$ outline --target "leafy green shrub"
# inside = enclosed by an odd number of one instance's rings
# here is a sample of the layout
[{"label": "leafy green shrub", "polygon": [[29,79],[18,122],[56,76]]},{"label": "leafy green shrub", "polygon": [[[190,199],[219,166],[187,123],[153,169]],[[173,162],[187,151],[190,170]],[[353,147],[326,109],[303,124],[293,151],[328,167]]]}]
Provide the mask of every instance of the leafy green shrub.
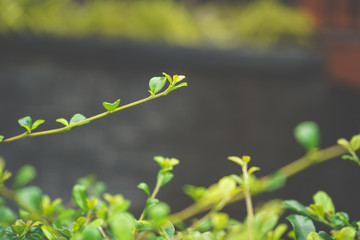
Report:
[{"label": "leafy green shrub", "polygon": [[244,44],[267,46],[273,45],[285,37],[295,42],[303,42],[313,33],[313,25],[308,16],[297,10],[282,5],[276,1],[262,0],[255,1],[246,6],[235,4],[228,6],[207,4],[203,5],[187,6],[178,1],[172,0],[107,1],[97,0],[85,0],[81,1],[65,0],[0,0],[0,33],[4,34],[15,33],[21,34],[81,37],[91,36],[118,37],[134,40],[158,42],[163,42],[173,45],[192,46],[211,45],[224,48],[235,47]]},{"label": "leafy green shrub", "polygon": [[[130,240],[134,239],[153,240],[267,240],[279,240],[287,237],[299,240],[351,240],[360,238],[360,221],[351,221],[347,213],[336,210],[332,200],[324,191],[319,191],[313,196],[314,203],[307,207],[295,200],[271,200],[254,209],[251,196],[275,190],[284,186],[286,179],[312,165],[320,163],[347,153],[343,158],[359,164],[359,159],[356,153],[360,148],[360,134],[354,136],[351,140],[339,139],[339,144],[322,150],[318,149],[320,136],[317,124],[313,122],[303,122],[296,127],[294,133],[296,139],[306,150],[306,155],[268,176],[258,178],[254,173],[261,170],[256,166],[249,167],[251,156],[231,156],[227,158],[239,166],[238,172],[222,178],[216,183],[206,188],[189,185],[185,187],[185,193],[194,200],[194,204],[176,213],[171,213],[171,207],[156,197],[162,187],[170,182],[174,175],[171,170],[180,163],[178,159],[159,156],[153,157],[160,169],[157,174],[155,187],[152,191],[146,182],[139,183],[138,187],[147,197],[142,213],[138,218],[128,211],[131,202],[119,194],[112,195],[106,192],[106,185],[91,175],[79,179],[72,189],[72,204],[65,204],[61,198],[52,199],[37,187],[27,185],[35,178],[36,170],[31,166],[25,165],[15,174],[13,183],[10,188],[7,181],[12,175],[6,168],[4,159],[0,158],[0,238],[6,240],[46,240]],[[0,134],[0,144],[25,138],[64,132],[129,107],[166,95],[177,89],[188,85],[181,81],[186,77],[179,75],[170,76],[164,73],[164,77],[152,77],[149,82],[150,97],[120,106],[120,98],[113,103],[103,102],[105,112],[88,118],[78,113],[69,120],[62,118],[56,120],[62,127],[56,129],[36,132],[37,127],[45,122],[44,120],[33,121],[30,116],[22,117],[18,122],[26,131],[18,136],[6,138]],[[226,205],[244,199],[248,215],[243,219],[234,219],[222,210]],[[279,221],[287,208],[296,213],[287,217],[293,230],[289,229],[288,225]],[[5,205],[5,199],[14,202],[19,210],[18,214]],[[326,230],[316,231],[314,221],[324,225]],[[168,87],[163,91],[167,83]]]}]

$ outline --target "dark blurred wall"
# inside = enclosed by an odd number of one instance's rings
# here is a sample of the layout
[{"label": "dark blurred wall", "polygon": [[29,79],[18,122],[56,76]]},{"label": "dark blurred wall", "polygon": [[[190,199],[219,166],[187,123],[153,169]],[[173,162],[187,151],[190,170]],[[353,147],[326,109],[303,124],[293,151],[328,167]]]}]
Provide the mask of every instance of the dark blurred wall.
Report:
[{"label": "dark blurred wall", "polygon": [[[142,181],[154,183],[158,167],[152,159],[155,154],[179,158],[181,163],[175,170],[175,179],[160,192],[160,199],[168,201],[175,212],[192,203],[182,192],[182,185],[189,184],[209,186],[223,176],[240,172],[233,163],[226,160],[227,156],[248,154],[253,157],[253,164],[262,168],[258,175],[268,174],[302,155],[305,151],[294,141],[292,133],[294,126],[304,120],[314,120],[319,124],[322,132],[322,147],[334,145],[338,138],[351,136],[359,132],[360,127],[358,105],[360,98],[360,91],[330,84],[324,71],[325,59],[317,49],[280,48],[262,52],[249,49],[239,49],[235,51],[197,50],[132,44],[91,40],[78,41],[74,40],[8,38],[2,37],[0,41],[0,134],[9,137],[23,133],[16,120],[29,114],[33,119],[45,119],[46,123],[38,129],[43,130],[61,126],[54,120],[61,117],[69,119],[75,112],[90,116],[104,111],[102,101],[112,102],[119,98],[123,104],[148,96],[148,79],[163,72],[186,75],[189,86],[167,96],[115,114],[72,130],[68,133],[31,138],[0,145],[0,155],[6,159],[10,171],[16,171],[22,164],[33,164],[39,173],[35,183],[52,197],[63,197],[70,199],[71,189],[77,178],[93,173],[106,182],[111,193],[121,193],[133,202],[132,208],[138,211],[143,207],[145,199],[144,193],[135,187]],[[290,179],[284,189],[263,197],[295,198],[305,203],[310,203],[312,194],[321,189],[333,196],[338,210],[350,211],[350,217],[360,214],[358,203],[360,196],[353,184],[359,181],[359,168],[353,163],[337,159],[310,169]]]}]

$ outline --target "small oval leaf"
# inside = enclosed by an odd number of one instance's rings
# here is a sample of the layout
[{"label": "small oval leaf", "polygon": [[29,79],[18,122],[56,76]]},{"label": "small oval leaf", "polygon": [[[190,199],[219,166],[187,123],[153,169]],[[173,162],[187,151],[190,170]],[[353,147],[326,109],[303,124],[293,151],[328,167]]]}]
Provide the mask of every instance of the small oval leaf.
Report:
[{"label": "small oval leaf", "polygon": [[116,100],[114,103],[104,102],[103,103],[104,108],[110,112],[114,110],[118,107],[120,103],[120,99]]},{"label": "small oval leaf", "polygon": [[173,80],[172,80],[171,76],[163,72],[162,74],[167,78],[170,84],[172,84]]},{"label": "small oval leaf", "polygon": [[30,116],[25,116],[25,117],[18,119],[18,122],[20,126],[24,127],[27,131],[27,132],[31,132],[32,124],[33,126],[32,120]]},{"label": "small oval leaf", "polygon": [[313,149],[318,148],[320,139],[320,133],[318,125],[314,122],[310,121],[306,122],[303,122],[297,125],[294,131],[294,135],[296,140],[308,151],[312,150]]},{"label": "small oval leaf", "polygon": [[143,182],[140,183],[136,186],[140,189],[142,189],[150,198],[150,192],[149,188],[147,184]]},{"label": "small oval leaf", "polygon": [[42,192],[38,187],[33,186],[29,186],[29,187],[22,188],[16,191],[16,199],[17,201],[22,203],[22,205],[28,208],[24,210],[30,209],[29,210],[34,212],[39,213],[41,212],[41,208]]},{"label": "small oval leaf", "polygon": [[1,143],[4,138],[4,136],[2,135],[0,135],[0,141]]},{"label": "small oval leaf", "polygon": [[335,208],[333,202],[331,198],[326,192],[322,191],[318,191],[313,197],[314,202],[317,206],[318,205],[322,206],[324,210],[330,213],[334,213],[335,212]]},{"label": "small oval leaf", "polygon": [[170,211],[170,207],[165,203],[164,202],[160,202],[155,205],[154,205],[148,209],[148,215],[147,215],[150,219],[155,220],[159,220],[169,215]]},{"label": "small oval leaf", "polygon": [[304,205],[303,205],[299,202],[295,200],[287,200],[282,202],[283,207],[287,208],[288,209],[292,210],[300,214],[304,215],[309,216],[310,214]]},{"label": "small oval leaf", "polygon": [[161,173],[163,172],[160,169],[157,179],[157,181],[160,181],[161,177],[161,175],[163,175],[162,182],[160,184],[161,187],[165,185],[166,184],[171,181],[171,180],[174,176],[174,174],[170,172]]},{"label": "small oval leaf", "polygon": [[360,147],[360,134],[358,135],[353,136],[350,142],[350,143],[352,150],[357,151]]},{"label": "small oval leaf", "polygon": [[173,238],[175,235],[175,228],[173,224],[169,221],[166,221],[165,223],[161,225],[159,232],[163,234],[162,235],[166,236],[167,239],[173,239]]},{"label": "small oval leaf", "polygon": [[58,122],[66,126],[70,125],[69,124],[69,122],[64,118],[60,118],[55,120],[57,121],[55,122]]},{"label": "small oval leaf", "polygon": [[174,82],[177,83],[183,80],[184,78],[185,80],[185,76],[181,75],[174,75],[173,78]]},{"label": "small oval leaf", "polygon": [[40,120],[36,120],[33,124],[31,128],[31,130],[34,130],[39,126],[45,122],[45,120],[39,119]]},{"label": "small oval leaf", "polygon": [[86,200],[88,195],[87,194],[86,187],[85,187],[82,185],[76,184],[73,188],[73,189],[72,193],[74,202],[83,210],[86,211],[88,210],[88,208]]},{"label": "small oval leaf", "polygon": [[307,236],[312,232],[315,232],[316,230],[314,225],[311,219],[305,216],[292,214],[294,215],[291,215],[286,218],[291,224],[295,233],[296,237],[297,240],[307,240]]},{"label": "small oval leaf", "polygon": [[27,184],[35,178],[36,174],[36,170],[33,166],[29,165],[23,165],[17,173],[13,184],[13,188],[18,188],[22,187]]},{"label": "small oval leaf", "polygon": [[120,212],[114,218],[110,223],[110,227],[114,236],[116,240],[132,240],[133,238],[134,233],[136,229],[136,222],[133,216],[128,213]]},{"label": "small oval leaf", "polygon": [[166,77],[154,77],[150,79],[149,84],[150,91],[154,93],[155,94],[156,94],[161,91],[164,87],[166,83]]},{"label": "small oval leaf", "polygon": [[102,240],[103,238],[100,232],[97,228],[97,227],[91,225],[87,225],[82,232],[83,239],[90,240]]},{"label": "small oval leaf", "polygon": [[[71,117],[70,124],[74,124],[85,120],[88,119],[83,115],[79,113],[75,114],[72,118]],[[89,122],[84,122],[86,123],[80,124],[82,125],[87,123]]]}]

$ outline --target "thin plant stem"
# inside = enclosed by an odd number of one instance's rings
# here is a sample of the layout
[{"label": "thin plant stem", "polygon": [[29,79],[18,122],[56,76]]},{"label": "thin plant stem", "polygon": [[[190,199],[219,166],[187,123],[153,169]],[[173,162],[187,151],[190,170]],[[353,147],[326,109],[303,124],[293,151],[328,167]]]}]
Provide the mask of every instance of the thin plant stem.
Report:
[{"label": "thin plant stem", "polygon": [[32,133],[26,132],[16,136],[5,139],[3,139],[0,143],[5,143],[14,141],[29,137],[33,137],[58,133],[63,133],[68,131],[75,127],[98,119],[106,116],[113,113],[120,111],[124,109],[129,108],[134,106],[160,97],[168,94],[173,86],[174,85],[170,85],[166,90],[162,92],[134,102],[121,106],[111,111],[104,112],[91,117],[85,119],[85,120],[70,124],[67,126],[50,130],[41,131]]},{"label": "thin plant stem", "polygon": [[249,240],[254,240],[254,214],[252,201],[251,196],[250,188],[249,177],[247,169],[247,163],[245,162],[242,167],[242,169],[244,180],[244,193],[246,206],[247,212],[247,218],[248,228]]},{"label": "thin plant stem", "polygon": [[[164,179],[164,174],[161,174],[159,180],[158,180],[153,192],[152,193],[150,197],[147,199],[151,199],[156,197],[161,187],[161,185]],[[142,211],[142,213],[138,221],[144,220],[143,219],[145,215],[145,212],[146,208]]]}]

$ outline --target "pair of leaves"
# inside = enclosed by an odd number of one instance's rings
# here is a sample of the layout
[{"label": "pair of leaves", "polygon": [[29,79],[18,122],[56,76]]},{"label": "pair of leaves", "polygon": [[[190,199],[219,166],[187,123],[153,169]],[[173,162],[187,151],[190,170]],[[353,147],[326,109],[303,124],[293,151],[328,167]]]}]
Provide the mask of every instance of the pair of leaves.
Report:
[{"label": "pair of leaves", "polygon": [[250,162],[251,158],[250,156],[242,156],[242,158],[241,158],[237,156],[229,156],[228,159],[229,160],[234,162],[243,167],[244,166],[248,163]]},{"label": "pair of leaves", "polygon": [[360,149],[360,134],[353,136],[350,141],[347,140],[343,138],[339,139],[338,139],[337,143],[345,148],[350,154],[351,155],[343,155],[342,158],[344,159],[351,160],[359,164],[360,166],[360,161],[358,157],[355,152]]},{"label": "pair of leaves", "polygon": [[0,135],[0,144],[4,138],[4,136],[2,135]]},{"label": "pair of leaves", "polygon": [[120,103],[120,99],[116,100],[115,102],[111,103],[107,102],[103,102],[103,105],[106,110],[108,110],[108,112],[110,112],[114,110],[118,107]]},{"label": "pair of leaves", "polygon": [[175,166],[179,164],[179,160],[175,158],[165,158],[161,156],[155,156],[154,159],[159,165],[164,173],[167,172],[171,171],[173,168]]},{"label": "pair of leaves", "polygon": [[[74,114],[72,118],[71,118],[69,123],[65,118],[62,118],[56,119],[56,122],[58,122],[66,126],[80,122],[81,122],[87,119],[85,116],[79,113],[75,114]],[[82,125],[90,122],[85,122],[80,125]]]},{"label": "pair of leaves", "polygon": [[40,119],[33,122],[31,117],[29,116],[25,116],[27,117],[20,118],[18,121],[19,125],[23,127],[27,130],[28,133],[31,133],[31,131],[36,129],[39,126],[45,122],[45,120]]}]

